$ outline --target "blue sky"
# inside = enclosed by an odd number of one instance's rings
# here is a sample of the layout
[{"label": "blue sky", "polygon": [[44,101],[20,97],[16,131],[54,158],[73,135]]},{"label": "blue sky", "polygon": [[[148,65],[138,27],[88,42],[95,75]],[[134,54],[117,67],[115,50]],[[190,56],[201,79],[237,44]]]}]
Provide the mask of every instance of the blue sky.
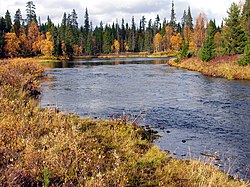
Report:
[{"label": "blue sky", "polygon": [[[121,18],[125,18],[125,22],[131,23],[132,16],[136,17],[135,18],[136,22],[143,16],[145,16],[147,20],[152,19],[153,21],[158,13],[162,21],[164,18],[169,19],[170,15],[171,5],[171,0],[117,0],[113,1],[107,0],[32,0],[36,6],[36,11],[37,15],[41,17],[42,22],[44,22],[49,14],[54,23],[60,23],[64,12],[71,13],[74,8],[78,15],[78,21],[79,25],[83,25],[84,14],[86,7],[88,8],[90,19],[93,23],[93,25],[99,24],[101,20],[105,23],[111,23],[117,19],[121,23]],[[192,15],[195,20],[198,14],[202,11],[207,15],[208,19],[216,19],[217,23],[219,26],[223,18],[227,16],[226,10],[230,7],[232,2],[239,3],[239,0],[174,0],[175,5],[175,9],[178,21],[180,21],[184,11],[189,6],[191,7]],[[26,15],[25,10],[26,2],[28,1],[18,0],[0,0],[0,16],[4,16],[6,11],[8,9],[13,17],[17,9],[20,8],[24,18]],[[244,3],[244,0],[241,1]]]}]

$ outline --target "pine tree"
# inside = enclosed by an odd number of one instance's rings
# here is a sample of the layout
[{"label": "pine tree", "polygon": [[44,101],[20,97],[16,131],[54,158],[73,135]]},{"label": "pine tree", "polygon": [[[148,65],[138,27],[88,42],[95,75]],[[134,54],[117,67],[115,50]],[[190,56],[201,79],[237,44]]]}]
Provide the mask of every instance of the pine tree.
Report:
[{"label": "pine tree", "polygon": [[141,26],[142,32],[145,32],[146,28],[146,19],[143,15],[141,21]]},{"label": "pine tree", "polygon": [[131,34],[130,38],[131,36],[131,49],[134,53],[135,51],[135,47],[136,41],[135,41],[136,27],[134,19],[134,17],[132,17],[131,33]]},{"label": "pine tree", "polygon": [[225,19],[225,24],[227,28],[224,33],[224,40],[225,50],[225,54],[235,55],[236,54],[242,54],[244,51],[247,39],[241,23],[240,20],[240,10],[239,6],[235,3],[232,3],[231,6],[227,12],[228,14],[228,18]]},{"label": "pine tree", "polygon": [[85,18],[84,23],[84,33],[83,33],[85,37],[88,35],[90,28],[90,24],[89,19],[88,10],[86,7],[85,13],[84,20]]},{"label": "pine tree", "polygon": [[160,18],[158,14],[157,15],[156,19],[155,17],[154,28],[154,35],[155,35],[159,32],[160,22]]},{"label": "pine tree", "polygon": [[165,17],[162,24],[162,27],[160,33],[163,37],[166,33],[166,29],[165,29],[167,25],[167,22]]},{"label": "pine tree", "polygon": [[70,22],[68,22],[66,26],[65,35],[65,41],[66,53],[68,56],[72,55],[73,52],[74,38]]},{"label": "pine tree", "polygon": [[72,25],[73,29],[78,29],[78,22],[77,21],[78,17],[76,12],[74,8],[71,14],[72,21]]},{"label": "pine tree", "polygon": [[246,1],[243,7],[242,16],[242,21],[243,27],[248,37],[249,43],[250,41],[250,0],[246,0]]},{"label": "pine tree", "polygon": [[103,37],[103,52],[106,54],[110,53],[111,51],[112,40],[111,37],[112,39],[111,34],[111,30],[106,24]]},{"label": "pine tree", "polygon": [[184,36],[184,32],[183,34],[184,28],[186,24],[187,17],[186,10],[184,10],[183,15],[181,19],[182,32],[182,36]]},{"label": "pine tree", "polygon": [[186,19],[186,24],[192,31],[193,29],[193,18],[192,18],[190,6],[189,5],[187,14]]},{"label": "pine tree", "polygon": [[215,57],[215,48],[214,37],[217,30],[214,20],[213,22],[211,19],[208,25],[206,36],[206,38],[203,46],[201,50],[201,59],[204,61],[209,61]]},{"label": "pine tree", "polygon": [[153,52],[153,44],[152,46],[153,42],[153,38],[154,40],[153,33],[152,21],[151,18],[148,22],[148,25],[146,29],[144,43],[144,51],[149,52],[149,53]]},{"label": "pine tree", "polygon": [[11,31],[12,25],[11,16],[9,11],[7,10],[6,14],[5,15],[5,32],[7,33]]},{"label": "pine tree", "polygon": [[36,24],[37,22],[35,10],[36,9],[34,4],[33,1],[28,1],[26,4],[26,12],[28,26],[33,20]]},{"label": "pine tree", "polygon": [[181,59],[182,58],[186,57],[184,58],[188,57],[188,54],[189,46],[185,41],[184,39],[183,41],[181,50],[180,55]]},{"label": "pine tree", "polygon": [[238,61],[238,64],[244,66],[250,64],[250,0],[246,0],[246,1],[243,8],[242,14],[242,18],[241,23],[242,21],[243,28],[246,34],[247,38],[247,45],[245,47],[243,58]]},{"label": "pine tree", "polygon": [[14,30],[17,36],[18,36],[19,38],[21,25],[22,17],[20,9],[18,9],[15,14],[14,19]]},{"label": "pine tree", "polygon": [[176,16],[174,8],[174,1],[172,0],[172,6],[171,10],[170,23],[169,24],[174,30],[177,29],[176,18]]}]

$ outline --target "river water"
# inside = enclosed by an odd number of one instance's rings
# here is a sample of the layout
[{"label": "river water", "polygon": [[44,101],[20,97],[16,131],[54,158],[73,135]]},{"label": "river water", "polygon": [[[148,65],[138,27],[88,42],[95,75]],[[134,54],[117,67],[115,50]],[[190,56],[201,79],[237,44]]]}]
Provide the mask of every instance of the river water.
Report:
[{"label": "river water", "polygon": [[204,76],[199,73],[176,68],[166,65],[166,59],[162,58],[153,59],[149,58],[139,58],[135,59],[95,59],[85,60],[81,59],[62,63],[48,64],[48,70],[47,75],[53,78],[42,83],[42,88],[41,107],[51,107],[55,106],[65,112],[75,113],[83,117],[109,119],[127,115],[134,119],[140,119],[139,123],[157,130],[162,137],[155,141],[155,144],[159,146],[162,150],[169,150],[172,156],[185,159],[194,158],[198,158],[202,160],[212,160],[218,167],[232,175],[237,175],[241,178],[250,180],[250,81],[236,81],[217,78],[213,78]]}]

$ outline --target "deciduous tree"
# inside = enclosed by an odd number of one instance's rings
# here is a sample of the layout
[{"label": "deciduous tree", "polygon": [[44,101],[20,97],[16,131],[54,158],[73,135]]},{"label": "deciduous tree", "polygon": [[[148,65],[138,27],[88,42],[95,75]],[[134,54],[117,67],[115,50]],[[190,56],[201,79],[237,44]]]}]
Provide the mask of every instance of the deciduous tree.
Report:
[{"label": "deciduous tree", "polygon": [[183,40],[180,33],[176,33],[178,34],[172,36],[171,39],[172,49],[176,51],[179,51],[181,49],[182,41]]},{"label": "deciduous tree", "polygon": [[12,57],[17,56],[17,55],[19,52],[20,48],[19,43],[20,45],[20,40],[18,38],[15,33],[6,33],[5,36],[5,48],[4,46],[6,56]]},{"label": "deciduous tree", "polygon": [[160,52],[162,49],[162,37],[160,33],[157,33],[154,38],[154,51],[156,52]]},{"label": "deciduous tree", "polygon": [[171,48],[171,38],[173,35],[173,30],[171,26],[166,26],[165,31],[166,29],[165,33],[166,32],[163,39],[163,46],[165,51],[170,50]]},{"label": "deciduous tree", "polygon": [[54,49],[54,42],[52,37],[50,33],[51,32],[47,32],[46,34],[46,38],[42,40],[41,45],[41,50],[42,54],[44,54],[46,56],[51,56]]},{"label": "deciduous tree", "polygon": [[118,40],[116,39],[115,38],[113,45],[112,46],[112,50],[116,53],[118,54],[120,50],[120,45]]},{"label": "deciduous tree", "polygon": [[196,19],[196,24],[194,30],[193,40],[195,47],[195,49],[196,51],[200,49],[203,45],[203,43],[205,39],[205,34],[207,23],[207,19],[206,15],[202,12],[203,13],[200,13],[198,17]]},{"label": "deciduous tree", "polygon": [[29,41],[30,45],[31,52],[30,50],[30,52],[35,55],[37,55],[41,50],[41,40],[42,40],[40,31],[39,30],[37,23],[34,21],[32,21],[29,26],[28,29],[28,33],[27,37]]}]

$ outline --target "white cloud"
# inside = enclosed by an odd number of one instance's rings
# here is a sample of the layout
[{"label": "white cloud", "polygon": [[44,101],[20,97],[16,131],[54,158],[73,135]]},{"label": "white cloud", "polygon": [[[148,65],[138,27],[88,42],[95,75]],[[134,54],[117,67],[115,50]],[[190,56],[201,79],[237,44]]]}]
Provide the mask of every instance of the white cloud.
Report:
[{"label": "white cloud", "polygon": [[[119,23],[123,17],[127,23],[131,23],[132,16],[134,16],[137,22],[143,15],[148,19],[146,20],[153,19],[153,21],[158,13],[162,21],[164,17],[165,18],[169,19],[170,15],[171,7],[171,0],[117,0],[115,1],[107,0],[43,0],[43,1],[37,0],[32,0],[36,6],[36,11],[37,15],[41,17],[42,22],[46,21],[48,14],[51,18],[54,23],[60,23],[64,12],[71,13],[74,8],[78,15],[78,21],[80,26],[83,22],[85,10],[86,6],[89,12],[90,20],[92,20],[94,25],[98,25],[101,20],[105,23],[111,23],[117,19],[118,19]],[[216,19],[219,25],[223,17],[226,17],[226,12],[232,2],[237,2],[238,4],[239,0],[185,0],[175,0],[175,9],[178,21],[182,16],[184,10],[190,5],[192,13],[194,20],[198,13],[202,11],[206,14],[209,19]],[[0,16],[4,16],[7,8],[11,13],[13,19],[15,13],[18,8],[20,8],[24,18],[26,15],[25,11],[26,1],[14,0],[0,0]]]}]

